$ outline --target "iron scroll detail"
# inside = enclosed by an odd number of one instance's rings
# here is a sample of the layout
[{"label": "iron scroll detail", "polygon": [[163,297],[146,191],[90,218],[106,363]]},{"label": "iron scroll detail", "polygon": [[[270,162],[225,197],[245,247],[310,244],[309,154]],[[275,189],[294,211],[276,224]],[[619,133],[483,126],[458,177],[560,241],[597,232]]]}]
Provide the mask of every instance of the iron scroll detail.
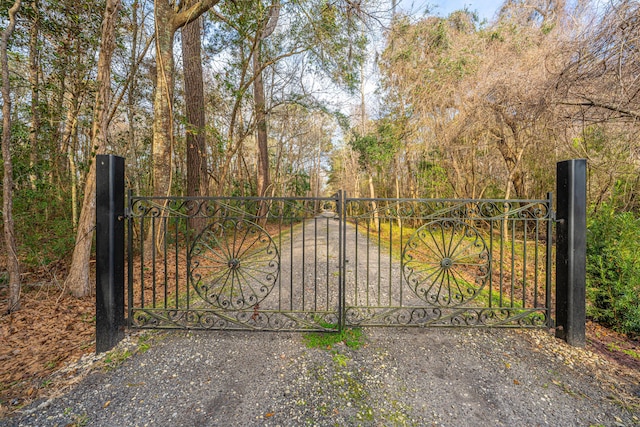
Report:
[{"label": "iron scroll detail", "polygon": [[466,222],[455,219],[442,219],[430,222],[418,228],[408,240],[403,251],[403,275],[409,286],[418,297],[433,306],[446,307],[454,307],[468,303],[475,298],[486,285],[490,274],[490,253],[483,238],[478,230]]},{"label": "iron scroll detail", "polygon": [[255,307],[270,294],[277,281],[280,268],[280,259],[277,247],[268,232],[258,224],[242,219],[228,218],[208,225],[196,238],[189,253],[190,262],[189,275],[190,282],[197,293],[206,303],[222,309],[239,310]]}]

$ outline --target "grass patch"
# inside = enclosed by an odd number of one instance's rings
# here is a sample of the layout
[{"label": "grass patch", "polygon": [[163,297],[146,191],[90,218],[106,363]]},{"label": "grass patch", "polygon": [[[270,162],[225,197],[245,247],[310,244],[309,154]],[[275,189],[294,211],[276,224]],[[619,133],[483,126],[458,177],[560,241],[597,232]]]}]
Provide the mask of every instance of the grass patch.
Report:
[{"label": "grass patch", "polygon": [[308,348],[319,348],[330,349],[337,344],[341,343],[352,349],[358,349],[364,345],[364,336],[361,328],[347,328],[340,332],[312,332],[304,334],[303,337],[305,344]]},{"label": "grass patch", "polygon": [[128,349],[122,350],[118,349],[108,353],[104,358],[105,368],[106,371],[110,371],[117,368],[134,354]]}]

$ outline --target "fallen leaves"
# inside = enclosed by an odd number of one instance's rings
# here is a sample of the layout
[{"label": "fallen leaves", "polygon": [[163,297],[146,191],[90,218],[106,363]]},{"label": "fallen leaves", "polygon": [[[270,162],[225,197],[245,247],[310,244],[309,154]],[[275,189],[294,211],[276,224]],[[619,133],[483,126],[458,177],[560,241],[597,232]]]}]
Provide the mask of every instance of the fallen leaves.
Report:
[{"label": "fallen leaves", "polygon": [[49,285],[50,289],[43,291],[43,287],[23,291],[20,310],[11,314],[0,317],[0,405],[0,417],[13,408],[8,408],[8,403],[13,402],[15,407],[19,407],[31,400],[36,399],[41,391],[50,385],[44,379],[51,373],[65,363],[74,360],[84,354],[95,350],[94,342],[95,328],[95,304],[94,297],[79,299],[64,295],[60,289],[53,285]]}]

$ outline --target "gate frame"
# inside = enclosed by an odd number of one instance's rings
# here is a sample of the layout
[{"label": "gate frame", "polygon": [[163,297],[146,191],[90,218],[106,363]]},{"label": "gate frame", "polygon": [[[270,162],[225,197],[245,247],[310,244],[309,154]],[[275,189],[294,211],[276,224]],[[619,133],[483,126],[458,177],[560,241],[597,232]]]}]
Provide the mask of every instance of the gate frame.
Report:
[{"label": "gate frame", "polygon": [[[124,158],[113,155],[97,155],[96,192],[96,354],[110,350],[123,338],[126,325],[124,297],[125,277],[124,252],[125,233],[124,220],[125,216],[124,199]],[[553,221],[557,222],[556,232],[556,336],[571,345],[581,347],[585,345],[586,299],[586,159],[575,159],[557,163],[557,219],[552,217],[548,223],[551,230]],[[341,219],[339,266],[340,276],[338,316],[339,330],[345,327],[345,259],[342,239],[346,229],[344,202],[347,196],[341,189],[338,193],[338,214]],[[551,253],[551,245],[547,245],[547,251]],[[551,308],[548,303],[547,309],[551,314]],[[554,325],[551,317],[549,327]]]}]

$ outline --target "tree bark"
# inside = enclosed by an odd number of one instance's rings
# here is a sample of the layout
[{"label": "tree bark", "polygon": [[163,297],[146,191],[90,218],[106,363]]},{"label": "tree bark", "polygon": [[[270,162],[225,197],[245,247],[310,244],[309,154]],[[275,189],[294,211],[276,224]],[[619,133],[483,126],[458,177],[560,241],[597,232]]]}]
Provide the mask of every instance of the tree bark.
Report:
[{"label": "tree bark", "polygon": [[[263,27],[259,29],[256,38],[255,48],[253,53],[254,91],[254,102],[256,118],[256,132],[258,155],[257,196],[261,197],[265,197],[270,186],[269,157],[265,93],[262,72],[264,66],[262,62],[261,51],[263,41],[272,34],[275,29],[279,17],[280,5],[279,0],[274,0],[270,9],[269,16],[265,19]],[[268,209],[268,204],[262,201],[257,215],[265,221]]]},{"label": "tree bark", "polygon": [[7,256],[7,268],[9,276],[9,299],[6,312],[10,313],[20,309],[20,268],[14,231],[13,208],[13,167],[10,148],[11,140],[11,91],[8,66],[8,41],[15,28],[16,22],[16,15],[21,5],[21,0],[17,0],[9,10],[9,24],[2,34],[0,48],[0,61],[2,69],[3,124],[2,139],[2,150],[4,171],[3,182],[3,215],[5,244]]},{"label": "tree bark", "polygon": [[[159,197],[166,197],[170,195],[172,180],[173,124],[173,91],[174,87],[173,64],[173,46],[175,33],[178,29],[191,22],[196,20],[206,11],[216,4],[218,0],[202,0],[183,7],[176,13],[173,2],[165,0],[155,0],[154,5],[154,10],[156,34],[156,71],[157,75],[154,102],[153,140],[152,144],[153,182],[153,195]],[[152,227],[149,227],[149,233],[146,238],[146,251],[151,251],[155,242],[157,250],[161,248],[164,240],[161,227],[157,227],[155,237],[152,233]]]},{"label": "tree bark", "polygon": [[[182,29],[182,45],[187,129],[186,133],[187,175],[187,196],[202,197],[208,196],[208,182],[206,149],[204,89],[201,53],[201,18],[185,25]],[[191,226],[198,234],[204,227],[206,223],[202,217],[198,218],[191,218]],[[198,205],[193,205],[191,209],[197,209]],[[190,212],[192,216],[196,212]]]},{"label": "tree bark", "polygon": [[187,124],[186,140],[187,144],[187,196],[208,196],[208,188],[205,122],[204,87],[201,54],[201,18],[185,25],[182,30],[182,45],[184,69],[186,114]]},{"label": "tree bark", "polygon": [[268,141],[265,99],[264,85],[262,77],[259,47],[254,53],[253,60],[255,77],[254,82],[254,97],[256,120],[257,130],[256,128],[258,154],[257,196],[264,197],[270,185],[269,165]]},{"label": "tree bark", "polygon": [[[95,148],[95,154],[103,154],[106,150],[107,132],[109,123],[108,118],[108,111],[111,95],[111,62],[115,46],[115,25],[117,21],[120,4],[120,0],[107,0],[103,19],[97,79],[98,92],[96,98],[91,138],[91,146]],[[91,290],[89,282],[89,266],[95,221],[95,200],[96,190],[95,186],[96,168],[95,160],[91,162],[86,178],[83,204],[77,230],[76,242],[69,274],[65,281],[65,286],[75,297],[82,297],[88,295]]]}]

